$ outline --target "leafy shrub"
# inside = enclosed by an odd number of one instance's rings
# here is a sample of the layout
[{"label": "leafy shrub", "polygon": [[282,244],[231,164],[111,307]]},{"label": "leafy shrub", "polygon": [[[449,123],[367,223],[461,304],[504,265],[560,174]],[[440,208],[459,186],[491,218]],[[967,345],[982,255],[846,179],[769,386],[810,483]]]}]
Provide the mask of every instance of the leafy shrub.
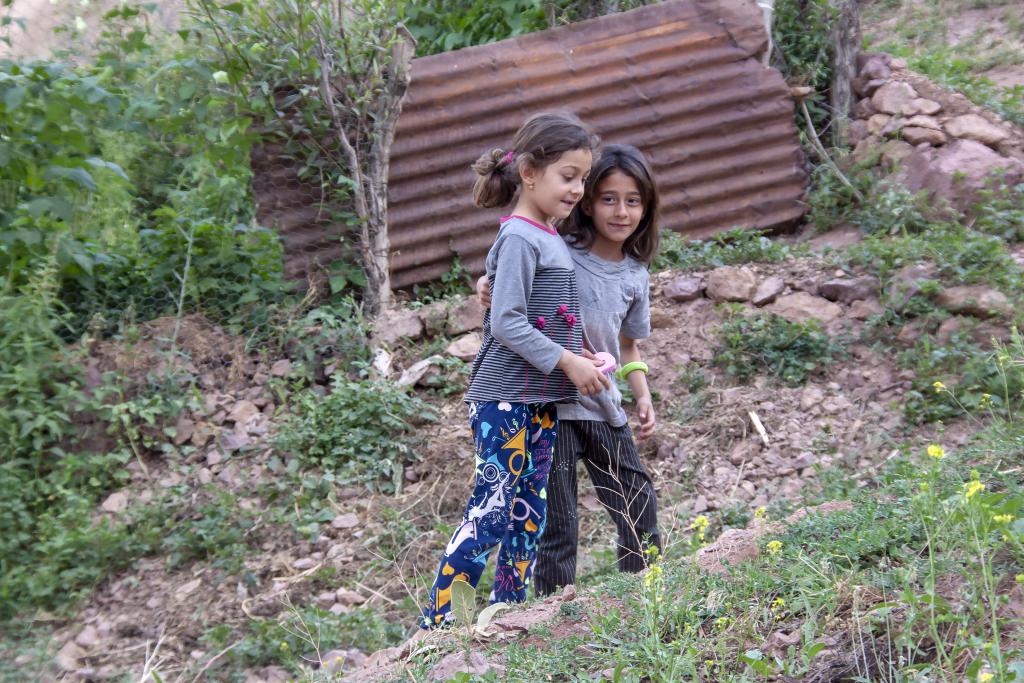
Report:
[{"label": "leafy shrub", "polygon": [[25,283],[36,263],[55,253],[60,296],[70,314],[67,323],[70,337],[79,334],[96,318],[108,332],[124,315],[147,319],[176,311],[188,242],[192,240],[191,269],[184,302],[191,309],[201,307],[220,322],[231,322],[238,328],[260,323],[258,310],[282,297],[281,248],[271,232],[250,226],[255,209],[250,190],[249,149],[255,136],[248,132],[249,120],[220,94],[210,66],[194,58],[194,50],[186,44],[152,40],[140,9],[125,6],[106,15],[93,65],[71,66],[54,62],[0,62],[0,268],[16,287]]},{"label": "leafy shrub", "polygon": [[[332,376],[331,391],[324,397],[311,390],[300,395],[293,405],[293,413],[282,427],[277,444],[284,451],[292,453],[303,462],[335,473],[343,479],[362,481],[370,488],[393,489],[400,480],[403,465],[415,458],[415,424],[432,419],[434,415],[428,405],[414,395],[386,381],[364,379],[354,380],[337,373]],[[390,483],[380,483],[381,477],[390,477]]]},{"label": "leafy shrub", "polygon": [[649,0],[627,0],[613,3],[588,0],[506,0],[499,2],[484,0],[461,0],[443,2],[439,0],[404,2],[398,14],[418,42],[417,54],[422,56],[494,42],[615,11],[624,11],[653,3]]},{"label": "leafy shrub", "polygon": [[856,168],[846,174],[852,186],[844,184],[827,165],[820,165],[813,171],[808,218],[819,231],[825,231],[840,223],[849,223],[865,234],[901,234],[922,232],[939,220],[929,215],[928,205],[924,194],[913,194],[900,184],[881,180],[872,169]]},{"label": "leafy shrub", "polygon": [[417,54],[423,56],[493,42],[547,28],[544,5],[536,0],[514,0],[498,3],[476,0],[463,0],[455,3],[438,0],[429,0],[425,2],[409,2],[404,5],[402,18],[417,41]]},{"label": "leafy shrub", "polygon": [[749,381],[758,371],[765,371],[790,386],[798,386],[823,365],[831,362],[840,349],[821,328],[820,323],[813,319],[800,323],[791,322],[779,316],[771,315],[737,315],[725,320],[719,331],[721,345],[716,351],[715,362],[740,381]]},{"label": "leafy shrub", "polygon": [[247,533],[252,528],[254,515],[238,507],[235,496],[222,490],[214,499],[171,512],[166,510],[151,526],[162,531],[161,550],[172,568],[196,560],[214,560],[213,564],[232,572],[238,571],[242,566],[248,548]]},{"label": "leafy shrub", "polygon": [[284,333],[278,335],[282,346],[278,350],[287,352],[290,357],[301,362],[309,378],[319,378],[324,363],[337,359],[343,359],[351,365],[370,362],[369,334],[358,303],[352,296],[338,298],[328,304],[311,309],[300,318],[284,323]]},{"label": "leafy shrub", "polygon": [[[808,108],[817,130],[822,131],[832,116],[824,105],[827,101],[825,93],[831,89],[834,53],[831,37],[832,28],[836,13],[831,0],[778,0],[774,5],[772,32],[777,50],[774,56],[774,64],[791,84],[809,86],[816,92],[808,100]],[[806,125],[802,117],[798,116],[798,125],[802,128]]]},{"label": "leafy shrub", "polygon": [[662,232],[659,250],[651,264],[651,271],[670,269],[690,270],[751,262],[778,262],[799,251],[768,239],[762,231],[739,229],[734,229],[716,235],[709,239],[689,241],[678,233],[667,229]]},{"label": "leafy shrub", "polygon": [[944,281],[955,284],[986,284],[1008,292],[1018,291],[1023,284],[1021,271],[1009,253],[1002,238],[983,234],[960,225],[951,223],[938,223],[921,233],[890,237],[872,235],[846,251],[844,257],[849,263],[866,269],[884,280],[905,265],[927,261],[936,265],[937,273]]},{"label": "leafy shrub", "polygon": [[276,664],[281,664],[298,673],[310,665],[309,653],[314,650],[322,655],[336,649],[354,649],[371,652],[400,643],[406,634],[403,625],[387,622],[371,608],[361,608],[337,615],[315,607],[292,607],[278,619],[255,618],[247,626],[248,633],[239,641],[228,624],[214,627],[202,639],[219,652],[238,640],[225,657],[225,661],[239,668]]},{"label": "leafy shrub", "polygon": [[176,215],[169,209],[162,209],[163,222],[139,232],[138,246],[129,251],[119,253],[100,243],[85,243],[82,249],[92,263],[90,269],[64,281],[60,296],[73,315],[69,329],[77,332],[94,323],[94,329],[113,330],[125,315],[141,321],[176,314],[180,303],[185,311],[202,311],[211,319],[226,326],[230,333],[246,332],[267,321],[268,305],[282,300],[287,289],[283,279],[283,256],[279,237],[272,231],[262,227],[240,224],[232,226],[205,220],[192,220]]},{"label": "leafy shrub", "polygon": [[1008,241],[1024,241],[1024,191],[1024,183],[1013,188],[1003,187],[996,191],[985,191],[980,201],[973,208],[976,217],[969,226],[978,231],[996,236]]},{"label": "leafy shrub", "polygon": [[1021,413],[1024,402],[1024,343],[1017,332],[1009,348],[1000,345],[993,349],[980,346],[961,335],[955,335],[949,345],[939,345],[926,338],[900,356],[901,364],[915,372],[912,390],[905,395],[904,414],[909,421],[916,423],[950,419],[961,416],[966,412],[996,415],[1011,418]]}]

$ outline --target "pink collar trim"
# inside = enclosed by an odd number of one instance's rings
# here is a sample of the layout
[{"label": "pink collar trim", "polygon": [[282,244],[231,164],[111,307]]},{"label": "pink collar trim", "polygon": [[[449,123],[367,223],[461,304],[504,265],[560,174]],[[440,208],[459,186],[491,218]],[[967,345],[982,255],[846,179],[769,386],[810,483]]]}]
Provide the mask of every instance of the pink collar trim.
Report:
[{"label": "pink collar trim", "polygon": [[499,219],[502,224],[513,218],[516,218],[532,225],[548,233],[548,234],[557,235],[557,230],[520,215],[512,214],[513,215],[504,216]]}]

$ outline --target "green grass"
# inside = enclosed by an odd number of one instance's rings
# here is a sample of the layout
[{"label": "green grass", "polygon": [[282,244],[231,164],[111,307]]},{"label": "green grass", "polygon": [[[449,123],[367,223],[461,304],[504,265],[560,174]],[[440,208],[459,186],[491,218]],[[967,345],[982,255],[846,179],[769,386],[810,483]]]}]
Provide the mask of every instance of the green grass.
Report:
[{"label": "green grass", "polygon": [[[964,3],[953,0],[928,0],[914,5],[898,2],[881,2],[868,6],[863,13],[864,25],[869,26],[894,16],[898,17],[889,35],[883,36],[865,30],[865,49],[884,51],[905,59],[910,69],[922,73],[943,86],[960,92],[977,104],[992,110],[1018,125],[1024,125],[1024,87],[1003,88],[984,76],[985,72],[995,67],[1013,64],[1024,64],[1024,48],[1019,39],[1024,17],[1018,3],[981,0]],[[949,30],[956,20],[955,11],[963,9],[980,9],[989,7],[1006,7],[1001,17],[1010,37],[1019,36],[1016,43],[990,37],[985,29],[980,29],[974,35],[963,37],[955,46],[950,39]]]},{"label": "green grass", "polygon": [[658,251],[649,268],[653,272],[669,269],[689,271],[742,263],[761,262],[780,262],[792,255],[807,253],[805,248],[786,246],[765,236],[763,231],[739,229],[733,229],[716,235],[709,239],[688,241],[682,235],[670,230],[663,230],[660,237],[661,243]]},{"label": "green grass", "polygon": [[[761,538],[761,558],[733,567],[722,577],[702,572],[675,545],[657,566],[642,576],[614,574],[593,586],[588,603],[569,603],[554,622],[538,627],[531,645],[516,642],[482,646],[492,659],[502,658],[509,672],[504,678],[467,677],[461,680],[543,680],[588,681],[607,669],[616,681],[760,681],[772,675],[808,681],[831,670],[851,680],[982,680],[980,674],[993,673],[993,681],[1024,675],[1024,657],[1001,637],[1011,625],[1009,616],[998,608],[1021,572],[1024,495],[1019,469],[1005,466],[1024,455],[1024,430],[1020,423],[1001,421],[983,432],[969,445],[956,454],[907,447],[852,499],[850,509],[810,516]],[[544,644],[544,638],[571,623],[579,630],[558,641]],[[774,647],[779,635],[794,634],[791,644]]]}]

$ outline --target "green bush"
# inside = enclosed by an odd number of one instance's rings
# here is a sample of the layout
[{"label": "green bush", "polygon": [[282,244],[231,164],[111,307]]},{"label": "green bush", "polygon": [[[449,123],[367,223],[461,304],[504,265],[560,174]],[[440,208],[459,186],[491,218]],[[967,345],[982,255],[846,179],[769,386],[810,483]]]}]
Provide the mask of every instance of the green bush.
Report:
[{"label": "green bush", "polygon": [[276,445],[283,450],[293,454],[304,463],[335,473],[344,480],[361,481],[371,488],[392,490],[400,483],[403,465],[415,459],[415,425],[434,418],[433,410],[416,396],[387,381],[365,379],[353,380],[338,372],[332,376],[331,390],[325,397],[312,390],[299,395],[292,407],[293,413],[282,426]]},{"label": "green bush", "polygon": [[215,498],[178,508],[172,512],[168,511],[147,524],[161,534],[160,549],[172,568],[197,560],[213,560],[212,565],[233,573],[241,570],[251,539],[248,533],[253,526],[255,514],[239,508],[235,495],[221,490]]},{"label": "green bush", "polygon": [[1009,293],[1018,292],[1024,283],[1021,270],[1008,251],[1005,241],[998,237],[987,235],[954,223],[939,223],[920,233],[889,237],[881,235],[871,235],[845,252],[844,257],[848,263],[865,269],[884,280],[904,266],[925,261],[934,263],[937,274],[943,281],[954,284],[985,284]]},{"label": "green bush", "polygon": [[1008,241],[1024,242],[1024,183],[1012,188],[1005,186],[995,191],[985,191],[980,202],[973,207],[975,217],[969,227],[986,234],[994,235]]},{"label": "green bush", "polygon": [[801,253],[801,249],[792,249],[765,236],[763,231],[740,229],[735,229],[720,233],[707,240],[687,240],[678,233],[667,229],[662,231],[659,249],[650,266],[652,272],[669,269],[693,270],[753,262],[779,262],[796,253]]},{"label": "green bush", "polygon": [[1024,410],[1024,342],[1015,330],[1013,342],[1007,347],[999,344],[995,349],[988,345],[982,346],[969,339],[966,333],[953,336],[949,345],[940,345],[926,338],[900,356],[900,364],[914,371],[913,389],[905,395],[903,408],[906,418],[913,423],[949,420],[969,413],[1014,418]]},{"label": "green bush", "polygon": [[628,0],[612,3],[589,0],[506,0],[499,2],[484,0],[458,0],[454,2],[438,0],[422,0],[401,3],[398,18],[404,22],[417,41],[417,55],[424,56],[494,42],[568,23],[590,18],[614,11],[624,11],[654,3],[650,0]]},{"label": "green bush", "polygon": [[834,343],[816,320],[796,323],[774,315],[735,315],[724,322],[719,331],[720,345],[715,354],[715,363],[722,367],[731,375],[742,381],[748,381],[760,371],[764,371],[790,386],[798,386],[822,366],[831,362],[840,351],[840,347]]},{"label": "green bush", "polygon": [[923,232],[940,219],[930,215],[929,205],[923,193],[915,195],[899,184],[886,181],[880,178],[874,169],[855,167],[846,174],[852,185],[844,184],[828,165],[820,165],[812,172],[808,219],[820,231],[826,231],[841,223],[848,223],[866,234],[888,234],[893,235]]},{"label": "green bush", "polygon": [[230,651],[226,652],[225,661],[229,666],[240,668],[277,664],[285,665],[295,674],[318,662],[309,659],[309,653],[318,652],[321,656],[331,650],[350,649],[371,652],[401,643],[407,630],[401,625],[387,622],[372,609],[366,608],[356,609],[337,615],[315,607],[291,607],[278,619],[256,618],[246,625],[247,633],[239,640],[230,626],[220,625],[213,628],[202,638],[213,650],[220,651],[232,644]]},{"label": "green bush", "polygon": [[111,331],[122,317],[148,319],[176,311],[189,237],[194,238],[184,305],[240,329],[260,323],[264,308],[283,297],[281,247],[271,232],[251,226],[256,207],[251,197],[249,151],[254,139],[248,118],[224,97],[209,65],[194,58],[195,48],[181,38],[159,40],[150,35],[141,10],[126,6],[106,14],[94,62],[80,66],[44,61],[23,63],[0,60],[0,268],[15,288],[25,283],[37,263],[55,253],[60,297],[70,314],[66,328],[73,337],[97,320],[99,330]]}]

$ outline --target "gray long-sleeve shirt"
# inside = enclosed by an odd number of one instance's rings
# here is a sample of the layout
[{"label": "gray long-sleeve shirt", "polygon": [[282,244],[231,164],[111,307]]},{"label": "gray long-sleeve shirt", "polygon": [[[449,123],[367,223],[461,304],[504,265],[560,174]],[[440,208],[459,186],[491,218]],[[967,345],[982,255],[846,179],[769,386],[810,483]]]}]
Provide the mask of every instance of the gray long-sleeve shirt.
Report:
[{"label": "gray long-sleeve shirt", "polygon": [[575,402],[580,398],[579,392],[563,372],[555,367],[564,348],[578,355],[582,349],[582,324],[576,278],[572,257],[562,239],[553,229],[517,216],[504,217],[497,239],[486,257],[485,266],[492,294],[492,305],[485,315],[483,343],[474,362],[466,401],[502,401],[526,403]]},{"label": "gray long-sleeve shirt", "polygon": [[[644,264],[628,256],[621,261],[607,261],[586,250],[569,247],[576,269],[576,273],[587,337],[594,350],[610,352],[621,367],[620,333],[632,339],[643,339],[650,336],[649,274]],[[558,406],[558,419],[605,421],[615,428],[625,425],[628,420],[622,405],[622,395],[613,381],[611,388],[594,395],[582,396],[578,404]]]}]

